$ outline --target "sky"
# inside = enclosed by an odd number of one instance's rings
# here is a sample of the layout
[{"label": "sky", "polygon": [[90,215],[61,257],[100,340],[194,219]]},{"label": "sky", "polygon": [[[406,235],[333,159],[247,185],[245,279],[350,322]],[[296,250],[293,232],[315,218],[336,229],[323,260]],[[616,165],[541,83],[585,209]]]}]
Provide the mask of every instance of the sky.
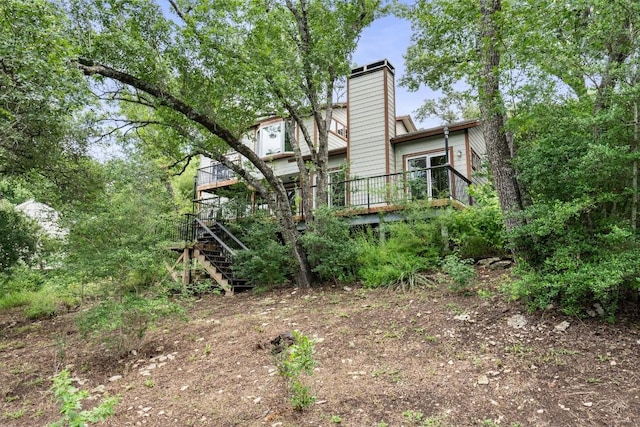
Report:
[{"label": "sky", "polygon": [[352,61],[358,66],[369,64],[384,59],[388,59],[395,69],[396,91],[396,116],[411,115],[418,128],[428,128],[437,126],[441,124],[441,119],[435,118],[418,122],[415,117],[414,111],[420,107],[425,100],[439,96],[428,88],[422,87],[416,92],[409,92],[406,88],[399,86],[399,80],[405,73],[404,56],[409,45],[412,33],[410,22],[393,16],[386,16],[375,21],[363,31]]}]

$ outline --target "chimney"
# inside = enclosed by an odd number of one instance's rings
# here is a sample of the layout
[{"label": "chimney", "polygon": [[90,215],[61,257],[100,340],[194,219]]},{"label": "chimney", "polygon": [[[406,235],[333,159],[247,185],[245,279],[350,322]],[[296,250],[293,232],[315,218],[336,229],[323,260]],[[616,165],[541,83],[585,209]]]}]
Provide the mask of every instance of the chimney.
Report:
[{"label": "chimney", "polygon": [[351,177],[362,177],[395,173],[395,164],[391,150],[390,139],[395,136],[395,93],[394,68],[387,59],[353,69],[349,78],[347,91],[348,113],[349,144],[347,155]]}]

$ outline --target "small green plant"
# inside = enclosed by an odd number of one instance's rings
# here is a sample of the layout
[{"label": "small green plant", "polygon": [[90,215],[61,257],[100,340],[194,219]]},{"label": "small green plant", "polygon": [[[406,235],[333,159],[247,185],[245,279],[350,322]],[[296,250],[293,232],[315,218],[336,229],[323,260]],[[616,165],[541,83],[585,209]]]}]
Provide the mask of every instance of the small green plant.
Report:
[{"label": "small green plant", "polygon": [[407,410],[402,413],[403,416],[407,421],[412,422],[419,422],[424,418],[424,414],[422,412],[410,410]]},{"label": "small green plant", "polygon": [[339,424],[342,423],[342,418],[340,416],[336,415],[332,415],[330,419],[331,422],[335,424]]},{"label": "small green plant", "polygon": [[461,260],[457,254],[449,254],[441,261],[441,266],[443,270],[453,281],[452,289],[457,290],[465,289],[467,287],[471,284],[475,277],[475,270],[472,264],[474,260],[468,259]]},{"label": "small green plant", "polygon": [[531,353],[533,351],[532,347],[526,346],[525,346],[521,343],[518,342],[510,346],[505,347],[505,352],[513,354],[522,357],[527,354]]},{"label": "small green plant", "polygon": [[212,347],[210,343],[208,343],[205,345],[204,354],[208,356],[209,355],[212,353]]},{"label": "small green plant", "polygon": [[120,396],[108,396],[101,400],[99,405],[90,410],[82,410],[81,401],[90,395],[86,390],[80,390],[73,386],[68,370],[63,370],[58,375],[54,376],[52,390],[55,398],[60,404],[60,409],[61,419],[49,425],[49,427],[86,427],[88,423],[96,423],[105,419],[114,414],[114,409],[120,400]]},{"label": "small green plant", "polygon": [[21,418],[26,412],[27,411],[23,408],[12,412],[6,412],[3,414],[3,418],[8,418],[16,420]]},{"label": "small green plant", "polygon": [[146,379],[143,384],[145,387],[149,388],[153,388],[155,385],[154,381],[151,379]]},{"label": "small green plant", "polygon": [[303,379],[303,373],[310,377],[313,373],[316,362],[313,357],[314,347],[314,341],[298,331],[293,331],[294,343],[275,355],[276,361],[276,365],[280,374],[286,380],[291,396],[290,400],[294,410],[302,410],[310,406],[315,403],[316,398],[312,395],[310,387],[304,384]]}]

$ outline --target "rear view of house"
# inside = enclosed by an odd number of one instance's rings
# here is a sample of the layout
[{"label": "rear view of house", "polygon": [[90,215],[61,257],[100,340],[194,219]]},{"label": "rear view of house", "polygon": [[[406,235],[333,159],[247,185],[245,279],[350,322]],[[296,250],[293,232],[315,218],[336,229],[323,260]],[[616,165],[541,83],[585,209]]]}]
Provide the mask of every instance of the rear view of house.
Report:
[{"label": "rear view of house", "polygon": [[[352,69],[347,84],[347,103],[334,104],[329,133],[328,186],[328,202],[331,207],[351,214],[353,223],[374,224],[402,209],[408,201],[424,200],[435,206],[450,205],[461,207],[474,203],[468,192],[470,184],[483,182],[480,170],[485,150],[480,124],[476,119],[419,131],[409,116],[396,117],[395,69],[387,60]],[[247,249],[224,225],[224,221],[248,216],[258,210],[269,209],[227,166],[203,157],[197,175],[194,211],[184,224],[185,241],[195,241],[195,245],[177,246],[182,254],[175,266],[183,262],[183,283],[189,283],[191,266],[195,259],[220,286],[227,291],[248,286],[246,280],[235,277],[231,265],[235,252]],[[284,184],[293,213],[302,220],[305,214],[301,208],[299,172],[290,137],[303,138],[299,128],[291,129],[292,122],[281,117],[265,117],[248,130],[242,142],[268,163]],[[304,125],[312,131],[314,141],[318,142],[318,130],[311,116]],[[226,158],[233,162],[247,162],[239,153],[229,152]],[[299,144],[303,157],[310,155],[307,144]]]},{"label": "rear view of house", "polygon": [[[419,131],[409,116],[396,117],[395,82],[395,69],[386,59],[353,69],[348,80],[346,103],[334,105],[329,140],[329,203],[332,207],[348,209],[352,213],[363,215],[397,209],[407,200],[431,200],[435,205],[454,203],[465,206],[473,203],[467,191],[470,184],[482,182],[480,171],[485,149],[479,120],[471,120]],[[287,188],[292,206],[300,215],[304,214],[296,203],[299,184],[297,167],[286,127],[290,124],[281,117],[268,117],[257,123],[246,135],[244,143],[270,163]],[[220,218],[230,218],[247,215],[265,206],[254,196],[227,191],[239,182],[230,169],[207,158],[202,158],[196,184],[197,198]],[[315,130],[313,136],[317,141],[317,129],[309,116],[307,128]],[[229,158],[239,162],[244,160],[236,153],[230,153]],[[301,144],[302,154],[308,154],[305,144]],[[294,133],[301,137],[297,128]]]}]

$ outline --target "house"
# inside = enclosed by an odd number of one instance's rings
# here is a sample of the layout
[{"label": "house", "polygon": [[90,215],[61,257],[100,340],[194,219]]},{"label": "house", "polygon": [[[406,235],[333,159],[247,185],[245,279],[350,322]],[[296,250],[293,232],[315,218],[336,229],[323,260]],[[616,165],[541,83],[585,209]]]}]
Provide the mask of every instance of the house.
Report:
[{"label": "house", "polygon": [[[395,84],[395,69],[386,59],[351,70],[347,85],[347,102],[334,105],[329,140],[329,204],[334,207],[347,209],[360,215],[370,215],[399,208],[401,200],[430,199],[434,204],[449,203],[468,205],[473,202],[467,191],[470,184],[482,182],[480,167],[486,151],[479,120],[470,120],[419,131],[409,116],[396,117]],[[257,122],[242,141],[262,157],[269,160],[272,167],[288,188],[291,204],[300,216],[304,214],[296,202],[299,184],[297,166],[288,136],[288,122],[279,117],[270,117]],[[220,218],[243,216],[265,206],[254,198],[230,195],[228,190],[239,182],[233,172],[223,165],[202,157],[196,180],[197,200]],[[317,141],[317,129],[309,116],[307,128],[315,130],[313,136]],[[231,153],[228,157],[237,162],[244,161],[238,153]],[[302,154],[308,154],[307,144],[301,144]],[[301,140],[300,130],[296,128],[295,132]]]},{"label": "house", "polygon": [[[473,201],[468,192],[469,184],[483,182],[480,170],[485,147],[479,120],[471,120],[419,131],[409,116],[396,117],[395,84],[395,69],[386,59],[352,70],[347,82],[347,103],[334,104],[329,139],[329,205],[353,214],[353,222],[373,224],[401,209],[405,200],[428,200],[434,205],[470,205]],[[219,286],[228,291],[248,286],[247,281],[235,277],[231,266],[236,252],[246,249],[242,242],[230,233],[219,219],[235,218],[249,215],[257,209],[266,209],[266,205],[240,183],[234,173],[224,165],[203,157],[196,178],[196,208],[182,224],[181,241],[196,243],[174,247],[182,253],[173,267],[166,265],[177,281],[176,271],[182,263],[182,280],[185,286],[190,282],[195,259]],[[285,185],[294,214],[304,216],[298,202],[299,172],[289,137],[289,122],[280,117],[268,117],[256,123],[247,133],[242,142],[267,161]],[[228,159],[234,162],[246,162],[237,152],[228,153]],[[317,142],[318,132],[310,116],[306,128],[311,129]],[[310,154],[306,144],[300,144],[303,156]],[[300,128],[292,131],[301,142]]]},{"label": "house", "polygon": [[51,238],[60,239],[64,238],[68,234],[68,230],[61,228],[59,224],[59,213],[53,208],[43,203],[30,199],[16,206],[15,205],[15,210],[21,212],[26,216],[37,222],[47,236]]}]

